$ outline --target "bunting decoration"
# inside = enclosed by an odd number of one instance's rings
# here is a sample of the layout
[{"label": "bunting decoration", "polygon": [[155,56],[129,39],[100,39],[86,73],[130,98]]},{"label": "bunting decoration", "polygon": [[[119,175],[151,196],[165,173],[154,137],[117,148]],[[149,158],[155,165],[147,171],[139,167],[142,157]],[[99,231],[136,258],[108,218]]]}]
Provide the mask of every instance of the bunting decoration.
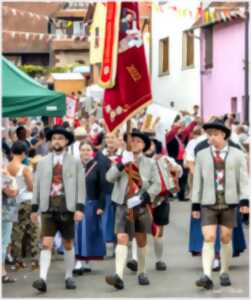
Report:
[{"label": "bunting decoration", "polygon": [[153,1],[150,5],[152,5],[152,8],[155,13],[159,13],[168,10],[175,12],[179,17],[185,17],[185,18],[189,17],[195,19],[202,18],[204,22],[208,23],[209,22],[213,22],[217,19],[220,18],[225,21],[227,21],[229,14],[229,13],[234,16],[236,16],[236,14],[240,14],[244,16],[245,12],[245,8],[244,7],[240,7],[237,9],[232,9],[231,11],[228,9],[220,9],[222,10],[216,12],[215,7],[211,7],[204,9],[203,9],[202,5],[201,5],[194,9],[177,6],[173,5],[169,5],[168,3],[161,4]]},{"label": "bunting decoration", "polygon": [[28,16],[32,18],[36,17],[38,20],[43,19],[47,21],[49,20],[49,17],[47,16],[42,15],[32,12],[21,10],[14,8],[13,8],[6,6],[3,5],[2,7],[3,13],[4,16],[8,16],[8,14],[11,14],[13,16],[19,16],[23,17],[24,16]]},{"label": "bunting decoration", "polygon": [[[30,32],[14,31],[3,30],[3,33],[7,36],[13,39],[18,38],[16,37],[22,36],[27,40],[33,39],[34,41],[36,38],[40,41],[44,40],[46,41],[50,41],[55,39],[57,40],[64,39],[68,39],[69,37],[66,34],[62,35],[51,34],[43,33]],[[72,40],[75,41],[80,40],[78,41],[83,41],[87,40],[87,36],[85,35],[73,35],[69,38]]]}]

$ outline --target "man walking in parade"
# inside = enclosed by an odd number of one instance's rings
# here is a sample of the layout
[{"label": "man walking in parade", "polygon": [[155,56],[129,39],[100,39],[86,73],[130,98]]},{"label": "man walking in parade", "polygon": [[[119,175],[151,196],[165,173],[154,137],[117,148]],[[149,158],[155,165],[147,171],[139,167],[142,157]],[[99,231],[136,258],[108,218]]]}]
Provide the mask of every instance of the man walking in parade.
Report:
[{"label": "man walking in parade", "polygon": [[66,152],[66,147],[70,145],[74,140],[73,135],[61,126],[55,126],[52,130],[48,132],[47,139],[51,141],[52,149],[52,153],[49,153],[44,159],[39,162],[35,176],[32,203],[32,212],[31,217],[33,222],[37,222],[38,218],[38,212],[41,212],[41,219],[42,227],[41,231],[42,241],[42,249],[40,255],[40,278],[33,282],[33,287],[41,292],[47,292],[47,275],[51,260],[51,253],[53,245],[53,240],[57,231],[60,231],[64,242],[65,276],[65,289],[75,289],[76,286],[72,276],[72,272],[74,267],[75,258],[73,245],[74,235],[74,221],[81,221],[83,217],[83,212],[85,197],[85,187],[84,172],[81,163],[74,159],[71,155]]},{"label": "man walking in parade", "polygon": [[232,284],[229,275],[229,266],[232,253],[232,231],[236,221],[236,210],[239,203],[241,213],[248,213],[249,200],[247,162],[244,154],[240,148],[229,139],[231,131],[220,118],[205,124],[203,127],[208,135],[208,141],[201,142],[195,149],[196,156],[195,165],[192,194],[192,214],[193,218],[201,218],[202,230],[204,241],[202,252],[202,256],[203,276],[195,284],[208,290],[213,288],[212,273],[212,265],[214,258],[214,246],[216,238],[216,233],[217,225],[220,225],[221,237],[221,246],[220,255],[221,259],[220,282],[221,286],[228,286]]},{"label": "man walking in parade", "polygon": [[[106,276],[106,282],[118,289],[124,289],[123,274],[127,259],[129,235],[134,233],[136,238],[138,247],[138,282],[141,286],[150,284],[149,280],[145,273],[146,245],[146,231],[147,209],[147,205],[154,200],[160,191],[160,182],[157,168],[155,162],[150,158],[148,158],[142,153],[148,150],[151,144],[149,137],[138,130],[133,130],[131,134],[131,140],[129,141],[131,148],[131,152],[124,151],[122,157],[121,162],[112,165],[106,175],[107,180],[114,184],[112,195],[112,199],[117,205],[115,221],[115,231],[117,235],[117,245],[115,253],[115,274],[110,276]],[[125,136],[125,140],[130,137]]]},{"label": "man walking in parade", "polygon": [[[155,267],[157,271],[165,271],[167,268],[166,264],[164,260],[164,248],[166,247],[164,241],[164,234],[165,228],[169,223],[170,207],[169,198],[172,193],[176,191],[176,187],[178,183],[178,179],[182,174],[182,170],[181,166],[176,163],[175,160],[167,155],[163,154],[162,143],[158,140],[152,137],[151,142],[151,146],[144,154],[148,157],[153,158],[156,163],[161,184],[161,190],[159,194],[155,198],[152,204],[152,214],[153,212],[152,228],[153,244],[156,263],[155,262]],[[135,244],[133,239],[132,244],[132,249],[133,259],[127,262],[127,267],[133,271],[137,271],[138,267],[137,256]]]}]

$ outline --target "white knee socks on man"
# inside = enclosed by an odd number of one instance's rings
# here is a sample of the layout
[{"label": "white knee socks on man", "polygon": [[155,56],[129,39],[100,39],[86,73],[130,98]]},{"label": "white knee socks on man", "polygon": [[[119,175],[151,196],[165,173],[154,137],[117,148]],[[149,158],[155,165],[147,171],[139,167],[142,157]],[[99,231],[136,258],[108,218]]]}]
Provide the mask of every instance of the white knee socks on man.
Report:
[{"label": "white knee socks on man", "polygon": [[156,259],[156,262],[158,262],[162,261],[163,255],[164,246],[163,243],[163,237],[158,237],[153,239],[154,246],[154,250]]},{"label": "white knee socks on man", "polygon": [[65,270],[65,279],[70,278],[72,278],[72,272],[74,267],[75,259],[74,250],[73,248],[70,250],[65,250],[64,253]]},{"label": "white knee socks on man", "polygon": [[228,273],[229,269],[229,266],[232,255],[232,241],[228,242],[230,243],[223,243],[221,242],[220,256],[221,258],[221,267],[220,274],[224,273]]},{"label": "white knee socks on man", "polygon": [[212,276],[212,265],[214,258],[215,255],[214,242],[205,242],[205,240],[203,244],[202,255],[202,259],[203,273],[209,277],[210,279]]},{"label": "white knee socks on man", "polygon": [[128,246],[126,245],[122,245],[118,244],[116,247],[115,254],[116,254],[115,263],[116,274],[122,279],[123,279],[123,275],[125,266],[126,264],[128,252]]},{"label": "white knee socks on man", "polygon": [[145,273],[145,269],[146,253],[146,246],[144,247],[138,247],[138,274]]},{"label": "white knee socks on man", "polygon": [[51,251],[49,250],[43,249],[45,250],[41,250],[40,255],[40,278],[44,280],[45,281],[47,280],[47,276],[50,265],[51,259]]},{"label": "white knee socks on man", "polygon": [[138,260],[137,251],[137,243],[136,238],[133,238],[132,241],[131,247],[132,255],[132,259],[137,261]]}]

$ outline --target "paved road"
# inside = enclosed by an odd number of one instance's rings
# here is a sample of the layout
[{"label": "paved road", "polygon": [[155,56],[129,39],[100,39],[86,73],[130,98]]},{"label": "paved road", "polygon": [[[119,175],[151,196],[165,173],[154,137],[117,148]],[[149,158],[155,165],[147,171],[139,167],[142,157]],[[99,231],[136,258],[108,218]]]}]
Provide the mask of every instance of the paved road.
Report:
[{"label": "paved road", "polygon": [[[102,298],[125,297],[129,298],[168,297],[193,297],[197,298],[208,297],[222,298],[229,297],[248,297],[249,293],[248,253],[247,249],[240,257],[232,259],[231,276],[233,285],[231,287],[223,288],[219,285],[218,273],[214,273],[213,277],[215,284],[215,289],[212,291],[207,291],[201,290],[194,285],[195,280],[201,275],[201,257],[192,257],[188,251],[188,241],[189,223],[190,203],[172,202],[171,223],[167,228],[165,236],[166,248],[166,261],[168,266],[168,270],[164,272],[158,272],[154,270],[153,251],[151,236],[149,236],[150,246],[148,252],[147,270],[151,281],[151,285],[143,287],[137,284],[137,277],[127,269],[124,277],[126,288],[120,292],[105,284],[104,276],[114,270],[114,259],[109,259],[95,263],[93,272],[77,278],[76,280],[78,288],[74,291],[69,291],[64,289],[64,265],[62,257],[54,257],[48,278],[48,293],[39,296],[31,286],[32,281],[38,276],[37,272],[22,271],[15,274],[17,278],[17,283],[10,285],[4,285],[2,292],[3,297],[39,297],[43,298],[47,297],[52,298]],[[248,239],[248,230],[245,226],[245,235]]]}]

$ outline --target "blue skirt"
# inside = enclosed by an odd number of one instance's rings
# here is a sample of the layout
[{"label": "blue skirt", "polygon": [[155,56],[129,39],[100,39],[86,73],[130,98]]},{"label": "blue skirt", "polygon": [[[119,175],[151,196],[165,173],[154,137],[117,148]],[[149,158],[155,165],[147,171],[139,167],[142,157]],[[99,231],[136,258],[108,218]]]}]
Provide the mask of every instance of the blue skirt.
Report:
[{"label": "blue skirt", "polygon": [[98,206],[98,201],[92,200],[87,200],[85,206],[84,212],[85,214],[83,220],[75,225],[75,242],[74,240],[75,248],[75,254],[77,259],[88,260],[97,260],[102,259],[106,254],[105,244],[103,236],[101,221],[101,216],[98,216],[96,213]]},{"label": "blue skirt", "polygon": [[[203,237],[201,227],[201,220],[199,219],[195,219],[191,217],[190,227],[189,240],[189,252],[194,253],[201,253],[203,244]],[[246,248],[245,236],[244,235],[241,219],[241,215],[239,211],[237,213],[237,226],[233,228],[232,244],[233,252],[233,256],[239,256],[241,252],[243,252]],[[220,251],[220,234],[219,225],[217,229],[217,234],[215,246],[215,251],[218,252]]]},{"label": "blue skirt", "polygon": [[246,248],[246,243],[243,228],[241,215],[239,211],[237,213],[237,225],[233,230],[233,256],[239,256],[241,252],[243,252]]},{"label": "blue skirt", "polygon": [[110,194],[106,194],[105,197],[105,205],[104,212],[102,216],[102,225],[103,235],[106,243],[107,242],[114,242],[116,238],[115,231],[114,233],[115,227],[115,208],[116,210],[115,203],[111,201],[111,196]]}]

